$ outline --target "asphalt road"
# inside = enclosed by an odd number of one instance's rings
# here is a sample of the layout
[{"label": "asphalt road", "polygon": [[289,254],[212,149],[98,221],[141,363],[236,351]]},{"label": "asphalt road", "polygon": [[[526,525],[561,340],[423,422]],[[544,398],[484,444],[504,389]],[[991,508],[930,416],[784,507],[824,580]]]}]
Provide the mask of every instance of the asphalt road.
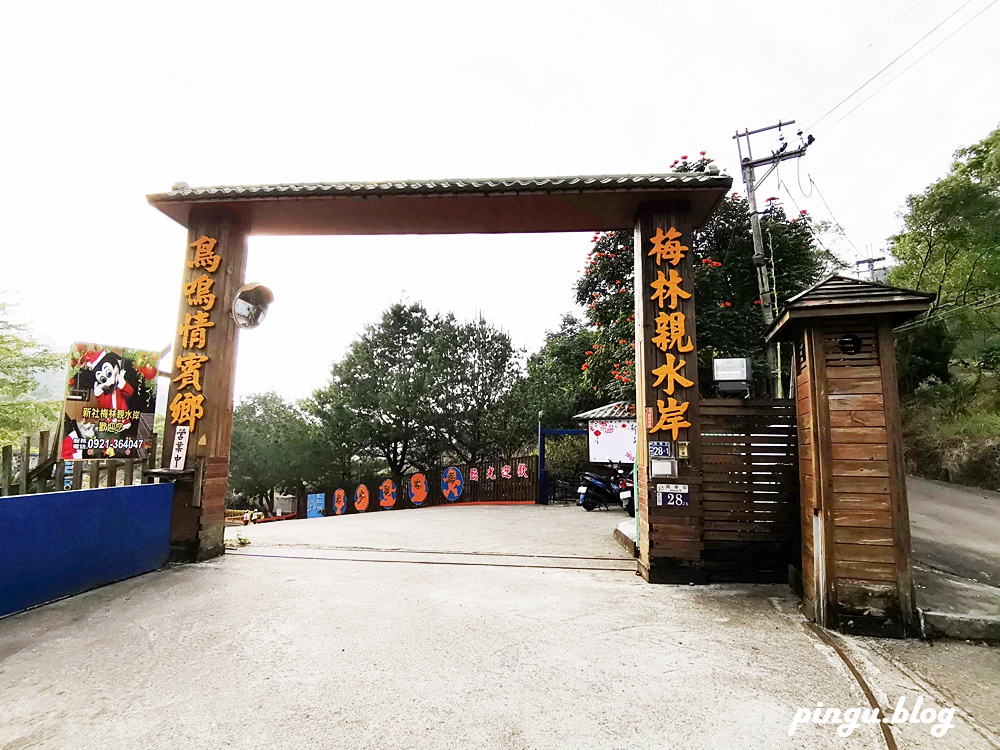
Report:
[{"label": "asphalt road", "polygon": [[[205,563],[172,567],[0,620],[0,748],[339,748],[572,748],[883,748],[880,728],[863,724],[845,739],[833,725],[805,723],[788,736],[796,712],[818,706],[848,708],[868,705],[858,683],[837,655],[808,632],[787,587],[754,585],[656,586],[645,584],[610,536],[622,512],[585,513],[574,507],[439,507],[231,528],[252,540],[241,552]],[[989,748],[1000,687],[998,651],[959,643],[944,661],[926,648],[916,648],[924,668],[870,638],[842,641],[883,707],[923,697],[925,706],[959,705],[953,728],[939,740],[921,723],[891,728],[900,748]]]},{"label": "asphalt road", "polygon": [[1000,493],[948,484],[941,482],[908,477],[907,481],[913,554],[917,562],[954,575],[1000,586]]}]

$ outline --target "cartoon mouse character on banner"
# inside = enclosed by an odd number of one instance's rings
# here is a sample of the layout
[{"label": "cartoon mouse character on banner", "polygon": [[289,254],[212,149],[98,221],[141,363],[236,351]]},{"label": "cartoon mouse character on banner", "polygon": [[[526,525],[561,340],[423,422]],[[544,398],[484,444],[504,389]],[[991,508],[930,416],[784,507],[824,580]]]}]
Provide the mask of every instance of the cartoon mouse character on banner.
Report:
[{"label": "cartoon mouse character on banner", "polygon": [[[128,400],[134,393],[134,387],[127,382],[125,377],[124,360],[121,356],[112,351],[91,352],[87,366],[95,374],[95,381],[93,391],[100,408],[112,410],[129,410]],[[124,423],[124,429],[128,429],[132,425],[127,418]]]}]

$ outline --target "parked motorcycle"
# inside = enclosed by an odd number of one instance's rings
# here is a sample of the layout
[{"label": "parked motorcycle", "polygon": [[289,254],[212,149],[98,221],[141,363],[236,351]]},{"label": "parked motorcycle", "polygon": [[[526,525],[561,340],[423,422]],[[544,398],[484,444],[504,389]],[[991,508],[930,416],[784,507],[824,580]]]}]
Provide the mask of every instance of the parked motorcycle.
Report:
[{"label": "parked motorcycle", "polygon": [[634,491],[630,471],[626,471],[620,464],[609,462],[609,473],[583,472],[580,476],[580,484],[577,489],[578,499],[578,504],[586,510],[591,511],[598,507],[610,508],[612,506],[623,507],[628,514],[634,517],[635,513]]}]

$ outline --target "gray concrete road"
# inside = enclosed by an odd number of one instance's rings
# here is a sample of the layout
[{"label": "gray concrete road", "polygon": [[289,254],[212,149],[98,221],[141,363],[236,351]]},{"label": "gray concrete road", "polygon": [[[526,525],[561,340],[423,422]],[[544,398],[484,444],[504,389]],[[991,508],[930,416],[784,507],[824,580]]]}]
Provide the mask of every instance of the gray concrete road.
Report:
[{"label": "gray concrete road", "polygon": [[[789,738],[789,727],[798,709],[864,707],[866,698],[839,657],[807,632],[785,586],[652,586],[644,583],[610,537],[622,512],[585,512],[573,507],[442,507],[228,529],[253,540],[241,553],[200,564],[174,567],[0,620],[0,748],[12,748],[396,748],[883,748],[880,729],[863,725],[845,739],[830,725],[805,723]],[[852,638],[845,642],[883,705],[919,695],[938,708],[965,697],[938,689],[964,662],[961,654],[929,683],[915,661],[877,650],[885,643]],[[961,708],[948,735],[937,740],[920,724],[893,727],[900,748],[987,748],[999,717],[986,700]],[[995,650],[975,651],[987,693],[1000,695],[1000,661]]]},{"label": "gray concrete road", "polygon": [[916,559],[927,566],[960,577],[1000,586],[1000,493],[911,477],[907,481],[913,551]]}]

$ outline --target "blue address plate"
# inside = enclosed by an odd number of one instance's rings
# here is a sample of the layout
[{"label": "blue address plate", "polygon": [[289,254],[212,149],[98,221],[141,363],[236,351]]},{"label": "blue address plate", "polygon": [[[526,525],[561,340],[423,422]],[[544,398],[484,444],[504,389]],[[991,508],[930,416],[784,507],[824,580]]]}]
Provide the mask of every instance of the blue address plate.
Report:
[{"label": "blue address plate", "polygon": [[649,442],[649,458],[673,458],[672,452],[672,443],[668,442]]},{"label": "blue address plate", "polygon": [[662,506],[680,506],[682,507],[690,505],[690,496],[689,485],[683,484],[656,484],[657,505]]}]

